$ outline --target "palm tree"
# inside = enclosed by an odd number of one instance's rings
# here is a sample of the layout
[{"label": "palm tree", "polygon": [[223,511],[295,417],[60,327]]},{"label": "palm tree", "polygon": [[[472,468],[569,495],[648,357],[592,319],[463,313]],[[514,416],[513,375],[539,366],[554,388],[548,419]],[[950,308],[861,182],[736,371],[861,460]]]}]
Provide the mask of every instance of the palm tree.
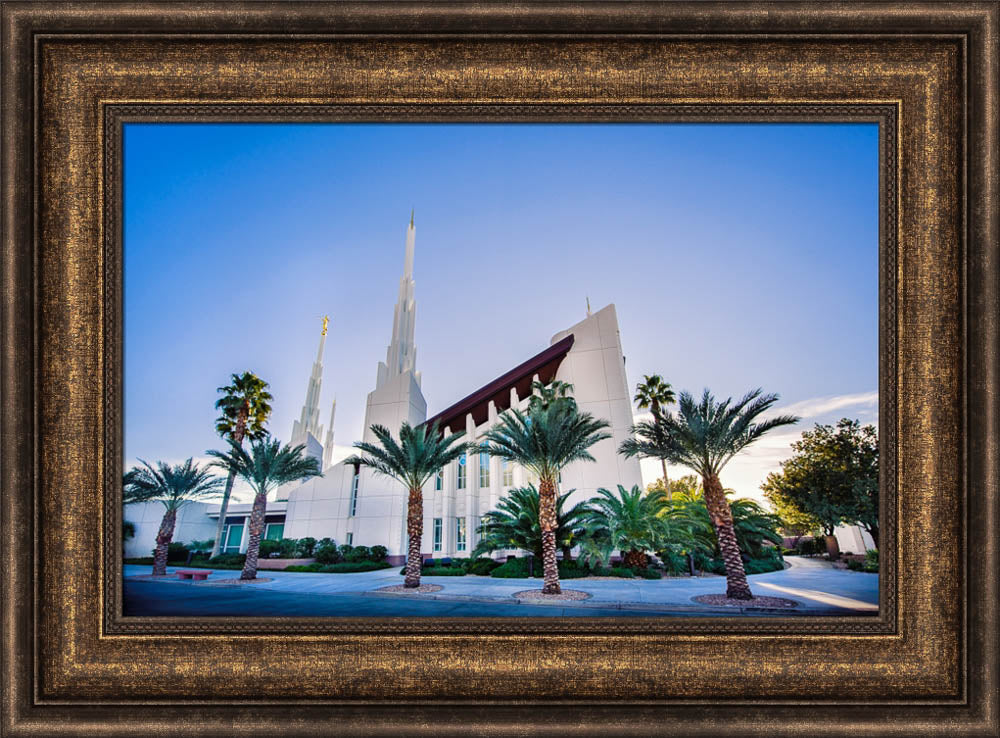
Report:
[{"label": "palm tree", "polygon": [[[221,412],[216,421],[216,430],[222,438],[242,446],[245,437],[253,440],[261,438],[266,434],[265,424],[271,412],[270,402],[273,398],[267,390],[268,384],[249,370],[240,375],[235,374],[231,375],[231,385],[217,388],[217,392],[225,393],[214,405]],[[221,504],[215,539],[210,557],[219,555],[223,543],[222,539],[229,501],[237,473],[235,469],[229,469]]]},{"label": "palm tree", "polygon": [[648,561],[647,551],[657,551],[670,540],[669,502],[662,491],[657,490],[646,494],[638,484],[628,490],[622,485],[617,485],[617,495],[604,488],[599,488],[596,496],[587,503],[584,521],[589,536],[605,542],[603,547],[622,552],[624,566],[636,568],[646,568]]},{"label": "palm tree", "polygon": [[251,580],[256,578],[260,542],[264,528],[267,498],[269,493],[284,484],[321,475],[318,461],[312,457],[303,455],[304,445],[282,445],[280,441],[266,434],[261,438],[251,439],[249,452],[231,439],[229,453],[213,450],[206,452],[217,459],[213,465],[223,469],[232,470],[251,486],[255,493],[249,521],[247,553],[240,579]]},{"label": "palm tree", "polygon": [[783,415],[755,422],[758,417],[773,406],[779,399],[775,394],[763,394],[761,389],[752,390],[734,404],[731,398],[718,402],[706,388],[700,401],[696,401],[689,392],[681,392],[677,415],[661,412],[650,422],[638,423],[632,430],[640,439],[627,439],[618,450],[626,456],[653,456],[686,466],[702,477],[706,507],[716,531],[720,552],[725,563],[727,576],[727,597],[744,600],[752,598],[733,527],[733,518],[719,475],[724,466],[737,454],[773,428],[797,422],[797,416]]},{"label": "palm tree", "polygon": [[[660,375],[644,375],[644,381],[638,384],[634,400],[640,409],[651,409],[654,419],[658,417],[663,406],[673,404],[676,400],[675,394],[670,384],[664,381]],[[672,500],[672,495],[667,470],[665,458],[660,457],[667,500]]]},{"label": "palm tree", "polygon": [[[539,519],[540,496],[537,488],[531,484],[526,487],[511,489],[507,495],[497,503],[497,508],[485,514],[477,531],[480,541],[472,553],[473,557],[506,549],[519,549],[531,552],[538,560],[542,561],[542,537]],[[565,560],[569,560],[569,553],[581,531],[581,523],[585,505],[580,502],[568,510],[563,510],[566,501],[575,489],[556,496],[556,524],[555,537],[557,546],[561,549]]]},{"label": "palm tree", "polygon": [[422,562],[421,543],[423,524],[423,510],[422,487],[441,469],[467,452],[472,453],[478,449],[458,441],[464,432],[444,436],[435,422],[430,428],[423,424],[414,427],[404,420],[400,429],[398,442],[386,427],[372,424],[371,429],[379,443],[357,442],[353,445],[364,453],[347,459],[345,463],[365,465],[384,475],[396,479],[408,489],[407,525],[408,549],[404,587],[409,588],[419,587]]},{"label": "palm tree", "polygon": [[125,503],[159,500],[166,508],[157,536],[152,575],[157,576],[165,575],[168,548],[173,536],[178,511],[186,503],[216,495],[222,484],[222,479],[214,476],[206,469],[199,468],[190,457],[186,462],[174,466],[158,461],[155,467],[140,459],[141,466],[134,467],[125,474],[123,482]]},{"label": "palm tree", "polygon": [[588,449],[596,443],[611,437],[605,430],[610,423],[585,412],[580,412],[574,399],[568,394],[572,386],[561,382],[547,387],[536,382],[532,387],[540,392],[530,400],[526,414],[512,407],[500,415],[495,425],[483,434],[487,453],[513,463],[517,463],[539,478],[539,520],[542,533],[542,556],[544,575],[544,594],[561,593],[556,555],[556,486],[561,468],[574,461],[595,461]]}]

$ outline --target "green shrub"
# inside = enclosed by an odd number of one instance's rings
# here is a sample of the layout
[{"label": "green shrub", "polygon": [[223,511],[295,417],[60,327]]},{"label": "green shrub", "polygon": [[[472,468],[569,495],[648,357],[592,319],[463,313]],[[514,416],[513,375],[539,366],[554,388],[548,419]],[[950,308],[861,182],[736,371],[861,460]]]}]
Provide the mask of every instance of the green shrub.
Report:
[{"label": "green shrub", "polygon": [[528,571],[528,558],[515,558],[508,561],[495,568],[491,571],[490,576],[497,578],[526,578],[529,576]]},{"label": "green shrub", "polygon": [[187,546],[179,542],[172,542],[168,544],[167,557],[167,562],[179,562],[183,563],[187,561],[189,550]]},{"label": "green shrub", "polygon": [[370,560],[377,562],[381,562],[386,560],[388,553],[387,547],[381,545],[371,546]]},{"label": "green shrub", "polygon": [[868,572],[879,572],[879,554],[877,550],[868,550],[865,555],[864,570]]},{"label": "green shrub", "polygon": [[584,578],[590,576],[590,571],[588,567],[579,565],[576,561],[561,561],[558,563],[559,579],[571,579]]},{"label": "green shrub", "polygon": [[318,572],[323,569],[324,565],[317,563],[310,563],[312,564],[300,565],[291,565],[284,568],[284,571],[293,572]]},{"label": "green shrub", "polygon": [[639,570],[639,574],[642,578],[652,580],[657,580],[662,579],[663,575],[661,571],[656,569],[647,568]]},{"label": "green shrub", "polygon": [[780,570],[784,568],[783,562],[780,558],[774,557],[765,557],[761,558],[752,559],[744,564],[744,570],[747,575],[760,574]]},{"label": "green shrub", "polygon": [[278,541],[278,552],[280,558],[296,558],[298,539],[283,538]]},{"label": "green shrub", "polygon": [[224,553],[212,558],[208,560],[207,565],[213,568],[228,569],[242,569],[246,558],[245,554],[231,553]]},{"label": "green shrub", "polygon": [[682,551],[671,548],[657,553],[663,563],[665,571],[672,575],[690,574],[690,567],[687,555]]},{"label": "green shrub", "polygon": [[280,548],[279,541],[274,540],[264,539],[259,542],[258,557],[262,559],[276,557],[271,555],[278,555],[280,552]]},{"label": "green shrub", "polygon": [[298,540],[295,548],[294,557],[299,558],[309,558],[313,556],[314,551],[316,544],[316,539],[312,537],[305,537]]},{"label": "green shrub", "polygon": [[341,562],[343,558],[335,542],[330,539],[324,539],[316,544],[313,553],[314,557],[318,563],[327,565],[334,564]]},{"label": "green shrub", "polygon": [[344,562],[323,566],[318,570],[327,573],[348,573],[363,572],[391,568],[391,565],[386,562],[382,562],[362,561],[363,562]]},{"label": "green shrub", "polygon": [[341,555],[341,560],[346,561],[350,552],[355,548],[350,544],[342,544],[336,548]]},{"label": "green shrub", "polygon": [[610,576],[618,577],[623,578],[634,578],[635,574],[631,568],[621,567],[612,567],[610,571]]},{"label": "green shrub", "polygon": [[465,576],[466,572],[463,567],[441,566],[422,568],[422,576]]},{"label": "green shrub", "polygon": [[848,569],[854,571],[864,571],[864,563],[853,559],[846,559],[845,563]]},{"label": "green shrub", "polygon": [[353,563],[357,563],[370,560],[371,554],[370,549],[366,546],[355,546],[344,554],[345,561]]},{"label": "green shrub", "polygon": [[129,564],[153,564],[153,557],[151,556],[149,557],[140,557],[128,558],[124,559],[124,563]]},{"label": "green shrub", "polygon": [[595,566],[590,569],[590,576],[608,577],[613,576],[612,571],[610,567],[602,566]]},{"label": "green shrub", "polygon": [[483,576],[488,576],[497,568],[501,566],[501,562],[495,560],[487,557],[481,557],[470,560],[466,568],[468,574]]}]

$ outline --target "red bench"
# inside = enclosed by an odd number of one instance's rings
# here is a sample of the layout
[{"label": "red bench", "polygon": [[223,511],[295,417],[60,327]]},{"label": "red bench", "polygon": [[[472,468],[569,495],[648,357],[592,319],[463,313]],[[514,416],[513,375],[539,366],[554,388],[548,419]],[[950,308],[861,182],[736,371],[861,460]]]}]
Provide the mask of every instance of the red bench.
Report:
[{"label": "red bench", "polygon": [[200,571],[196,570],[178,570],[176,573],[180,579],[192,579],[196,581],[206,580],[211,572],[203,570]]}]

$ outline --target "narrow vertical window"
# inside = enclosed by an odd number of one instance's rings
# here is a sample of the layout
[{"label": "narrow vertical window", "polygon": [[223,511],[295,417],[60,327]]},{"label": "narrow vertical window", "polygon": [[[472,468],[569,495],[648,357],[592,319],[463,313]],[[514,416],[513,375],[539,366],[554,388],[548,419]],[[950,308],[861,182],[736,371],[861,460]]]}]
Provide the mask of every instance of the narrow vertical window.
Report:
[{"label": "narrow vertical window", "polygon": [[443,489],[444,470],[442,468],[437,474],[435,480],[435,490],[439,491]]},{"label": "narrow vertical window", "polygon": [[354,517],[356,514],[360,472],[356,470],[352,478],[349,508],[349,517]]},{"label": "narrow vertical window", "polygon": [[348,532],[346,535],[346,541],[347,545],[353,545],[353,532]]},{"label": "narrow vertical window", "polygon": [[433,552],[439,552],[442,550],[442,518],[435,518],[433,521]]},{"label": "narrow vertical window", "polygon": [[490,457],[485,449],[489,446],[487,444],[483,444],[483,451],[480,452],[479,457],[479,486],[482,488],[486,488],[490,486],[490,480],[489,461]]},{"label": "narrow vertical window", "polygon": [[508,460],[504,459],[502,462],[502,483],[505,488],[513,487],[513,464]]},{"label": "narrow vertical window", "polygon": [[456,485],[457,489],[464,489],[466,485],[466,463],[467,461],[466,454],[462,454],[458,462],[457,477],[457,481]]},{"label": "narrow vertical window", "polygon": [[460,517],[456,519],[456,551],[462,552],[466,551],[467,544],[466,527],[466,517]]}]

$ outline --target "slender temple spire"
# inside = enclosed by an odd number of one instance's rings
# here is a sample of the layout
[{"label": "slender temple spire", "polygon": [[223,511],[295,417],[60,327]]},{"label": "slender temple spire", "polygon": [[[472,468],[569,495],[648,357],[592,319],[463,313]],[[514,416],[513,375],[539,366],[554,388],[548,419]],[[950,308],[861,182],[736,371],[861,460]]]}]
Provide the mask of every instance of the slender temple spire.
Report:
[{"label": "slender temple spire", "polygon": [[323,366],[322,362],[324,353],[329,317],[323,316],[323,325],[316,360],[313,365],[307,388],[305,402],[301,410],[300,419],[293,422],[291,445],[306,444],[308,454],[309,446],[308,438],[310,434],[318,445],[322,432],[322,427],[319,423],[319,401],[321,389]]},{"label": "slender temple spire", "polygon": [[404,273],[400,281],[398,299],[394,311],[392,339],[387,349],[386,361],[379,364],[376,389],[380,388],[388,381],[407,372],[412,372],[418,385],[420,381],[420,373],[415,370],[416,347],[414,342],[415,314],[416,309],[414,293],[415,285],[413,278],[415,239],[414,215],[411,210],[411,219],[406,232],[404,267]]},{"label": "slender temple spire", "polygon": [[328,425],[327,432],[323,447],[323,470],[330,466],[334,444],[334,423],[336,408],[336,396],[334,396],[331,408],[330,419]]}]

